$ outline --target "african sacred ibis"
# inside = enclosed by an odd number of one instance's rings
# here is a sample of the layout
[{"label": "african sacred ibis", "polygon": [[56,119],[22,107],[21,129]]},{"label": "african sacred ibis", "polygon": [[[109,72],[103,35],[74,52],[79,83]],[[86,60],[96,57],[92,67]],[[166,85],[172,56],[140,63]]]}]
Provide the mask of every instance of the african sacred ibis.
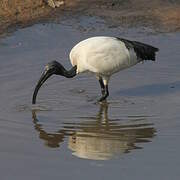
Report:
[{"label": "african sacred ibis", "polygon": [[42,85],[48,78],[54,74],[63,76],[67,78],[71,78],[75,76],[80,73],[87,72],[91,72],[95,74],[99,81],[102,93],[102,95],[99,101],[103,101],[107,98],[109,94],[108,87],[108,83],[111,75],[119,71],[130,67],[135,65],[140,62],[146,60],[150,60],[155,61],[155,54],[158,50],[158,48],[139,42],[135,41],[131,41],[126,39],[114,37],[109,37],[99,36],[97,37],[92,37],[82,41],[73,47],[70,53],[70,60],[73,67],[69,70],[66,70],[58,61],[53,61],[47,64],[43,73],[35,88],[33,96],[32,103],[35,104],[36,102],[36,98],[38,91]]}]

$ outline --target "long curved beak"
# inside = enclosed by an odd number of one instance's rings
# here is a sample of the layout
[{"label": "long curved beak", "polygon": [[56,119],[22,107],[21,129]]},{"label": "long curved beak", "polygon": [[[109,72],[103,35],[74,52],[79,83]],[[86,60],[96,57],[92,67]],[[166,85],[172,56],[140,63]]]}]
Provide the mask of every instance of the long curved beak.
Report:
[{"label": "long curved beak", "polygon": [[41,76],[36,86],[34,91],[32,100],[32,104],[35,104],[36,103],[36,99],[38,92],[40,88],[47,79],[54,74],[54,71],[51,69],[46,70],[48,69],[45,69],[45,70]]}]

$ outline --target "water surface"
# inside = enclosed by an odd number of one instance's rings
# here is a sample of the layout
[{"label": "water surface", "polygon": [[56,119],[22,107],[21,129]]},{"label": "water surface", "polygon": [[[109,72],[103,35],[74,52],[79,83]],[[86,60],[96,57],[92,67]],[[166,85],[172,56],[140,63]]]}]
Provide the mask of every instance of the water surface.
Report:
[{"label": "water surface", "polygon": [[[178,179],[180,175],[179,171],[180,161],[179,155],[180,149],[179,141],[180,135],[180,116],[179,112],[180,102],[179,60],[180,54],[179,47],[180,33],[164,34],[155,34],[149,29],[132,29],[110,28],[105,25],[101,19],[82,17],[76,21],[68,19],[58,24],[40,24],[27,28],[19,30],[0,41],[0,139],[1,143],[0,154],[0,165],[1,179],[57,179],[61,178],[68,179],[146,179]],[[31,98],[36,83],[46,63],[52,60],[57,60],[70,69],[70,65],[68,54],[71,48],[79,41],[94,35],[107,35],[125,37],[145,42],[160,48],[157,58],[157,62],[146,62],[130,69],[123,71],[111,78],[110,85],[110,96],[106,104],[97,104],[96,100],[100,94],[99,84],[94,76],[84,74],[69,80],[62,77],[55,76],[49,79],[39,92],[36,106],[31,106]]]}]

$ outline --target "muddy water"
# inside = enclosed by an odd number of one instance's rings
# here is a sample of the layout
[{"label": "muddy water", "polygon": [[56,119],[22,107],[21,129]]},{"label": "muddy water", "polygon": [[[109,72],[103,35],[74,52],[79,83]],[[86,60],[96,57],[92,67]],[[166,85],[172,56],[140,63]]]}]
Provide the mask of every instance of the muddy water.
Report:
[{"label": "muddy water", "polygon": [[[180,136],[180,82],[179,78],[180,54],[179,48],[180,34],[154,34],[152,30],[143,28],[133,29],[110,28],[105,25],[103,20],[92,17],[82,17],[77,20],[65,20],[57,24],[39,24],[18,31],[5,38],[0,40],[0,143],[0,167],[1,179],[61,179],[133,179],[179,179],[180,174],[179,170],[180,164],[179,154],[180,150],[179,140]],[[128,70],[123,71],[112,77],[110,84],[110,96],[107,103],[97,105],[96,100],[100,94],[99,84],[94,76],[84,74],[70,80],[55,76],[48,80],[38,94],[37,105],[31,106],[31,99],[34,87],[45,64],[54,59],[59,61],[68,68],[71,66],[68,59],[68,54],[72,46],[83,39],[95,35],[109,35],[126,37],[153,44],[161,49],[157,57],[157,62],[146,62]]]}]

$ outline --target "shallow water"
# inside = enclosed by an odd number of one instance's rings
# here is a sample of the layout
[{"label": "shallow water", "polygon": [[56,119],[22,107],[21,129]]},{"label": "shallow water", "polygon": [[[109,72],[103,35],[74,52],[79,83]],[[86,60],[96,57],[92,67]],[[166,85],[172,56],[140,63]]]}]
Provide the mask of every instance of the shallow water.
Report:
[{"label": "shallow water", "polygon": [[[180,104],[180,82],[179,77],[180,33],[164,34],[155,34],[149,29],[132,29],[110,28],[105,25],[103,20],[92,17],[82,17],[77,20],[72,18],[56,24],[39,24],[18,31],[5,38],[0,40],[0,139],[1,143],[0,154],[0,165],[1,179],[57,179],[61,178],[72,179],[165,179],[179,179],[180,174],[179,170],[180,164],[179,154],[180,150],[179,140],[180,136],[180,116],[179,112]],[[157,58],[157,62],[146,62],[130,69],[123,71],[112,77],[110,84],[110,96],[107,103],[97,105],[96,100],[100,94],[99,85],[95,77],[84,74],[70,80],[55,76],[48,80],[39,92],[36,106],[31,106],[31,98],[36,83],[45,64],[54,59],[59,61],[67,67],[71,66],[68,59],[68,54],[73,45],[83,39],[95,35],[102,35],[121,36],[149,43],[160,48]]]}]

